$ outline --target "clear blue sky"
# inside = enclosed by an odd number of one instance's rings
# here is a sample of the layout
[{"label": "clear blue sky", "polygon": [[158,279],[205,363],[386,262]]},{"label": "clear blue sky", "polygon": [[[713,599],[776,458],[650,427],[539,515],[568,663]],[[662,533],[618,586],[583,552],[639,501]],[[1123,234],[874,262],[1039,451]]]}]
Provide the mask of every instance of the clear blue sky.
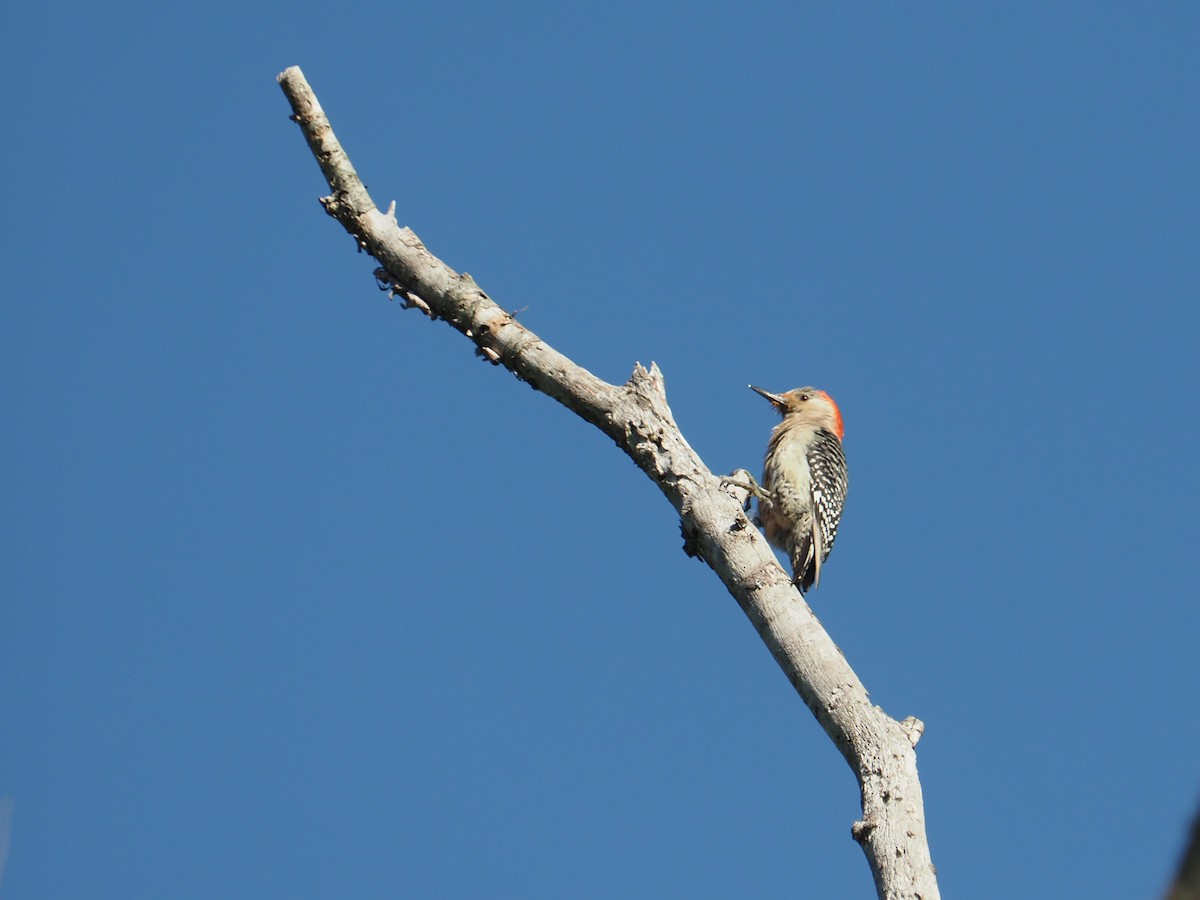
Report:
[{"label": "clear blue sky", "polygon": [[882,4],[850,11],[813,3],[715,4],[154,4],[16,6],[3,31],[5,223],[0,365],[3,461],[0,794],[14,805],[1,898],[648,897],[869,897],[872,883],[849,828],[859,812],[854,779],[714,576],[682,553],[676,517],[655,488],[599,433],[473,354],[457,333],[387,302],[351,241],[316,203],[324,185],[273,78],[301,64],[376,199],[548,341],[609,381],[656,360],[684,433],[716,472],[759,465],[773,413],[745,385],[826,387],[842,404],[853,484],[839,541],[811,603],[881,706],[928,725],[919,753],[932,849],[947,897],[1155,897],[1165,884],[1200,796],[1196,579],[1200,24],[1194,4]]}]

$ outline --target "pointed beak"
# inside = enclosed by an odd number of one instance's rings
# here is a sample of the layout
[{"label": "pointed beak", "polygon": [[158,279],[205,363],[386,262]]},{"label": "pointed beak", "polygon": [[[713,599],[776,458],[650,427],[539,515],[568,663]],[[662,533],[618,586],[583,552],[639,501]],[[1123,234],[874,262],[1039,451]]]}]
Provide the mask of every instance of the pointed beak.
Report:
[{"label": "pointed beak", "polygon": [[786,404],[782,396],[778,394],[772,393],[754,385],[748,385],[749,388],[772,403],[777,408],[785,406]]}]

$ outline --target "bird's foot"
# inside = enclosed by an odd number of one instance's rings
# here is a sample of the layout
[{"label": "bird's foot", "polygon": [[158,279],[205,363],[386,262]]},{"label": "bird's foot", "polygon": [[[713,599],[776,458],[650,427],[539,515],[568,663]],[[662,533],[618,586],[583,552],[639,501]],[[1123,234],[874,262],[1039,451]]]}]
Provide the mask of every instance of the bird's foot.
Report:
[{"label": "bird's foot", "polygon": [[744,476],[744,479],[740,478],[727,477],[721,479],[722,486],[728,485],[748,491],[749,495],[769,502],[773,499],[771,493],[761,486],[754,477],[744,470],[740,470],[740,474]]}]

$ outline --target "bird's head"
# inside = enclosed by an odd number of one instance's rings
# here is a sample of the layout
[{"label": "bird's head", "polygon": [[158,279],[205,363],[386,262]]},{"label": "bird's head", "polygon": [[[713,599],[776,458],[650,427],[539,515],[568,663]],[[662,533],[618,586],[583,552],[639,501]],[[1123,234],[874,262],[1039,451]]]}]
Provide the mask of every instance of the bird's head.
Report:
[{"label": "bird's head", "polygon": [[833,399],[824,391],[811,387],[796,388],[780,394],[773,393],[753,385],[748,385],[751,389],[769,401],[785,420],[795,418],[800,421],[824,428],[837,436],[841,440],[844,434],[844,428],[841,413]]}]

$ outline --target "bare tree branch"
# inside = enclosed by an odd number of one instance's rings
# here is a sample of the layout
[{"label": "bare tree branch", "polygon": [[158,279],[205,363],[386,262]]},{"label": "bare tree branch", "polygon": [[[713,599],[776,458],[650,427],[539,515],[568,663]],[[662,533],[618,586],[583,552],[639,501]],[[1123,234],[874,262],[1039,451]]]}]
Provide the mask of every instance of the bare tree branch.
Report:
[{"label": "bare tree branch", "polygon": [[277,78],[332,192],[320,202],[380,265],[375,274],[382,287],[432,318],[442,318],[476,344],[478,354],[555,399],[612,438],[656,484],[679,514],[687,552],[706,561],[733,595],[799,694],[855,772],[862,792],[863,815],[851,832],[866,853],[881,899],[940,897],[926,837],[922,796],[914,748],[924,727],[916,718],[898,722],[870,703],[869,695],[744,512],[745,492],[713,475],[683,437],[668,406],[661,372],[652,364],[648,371],[638,364],[625,385],[609,385],[552,348],[498,305],[466,274],[457,273],[431,254],[410,229],[399,227],[392,207],[384,214],[374,205],[299,68],[291,67]]}]

